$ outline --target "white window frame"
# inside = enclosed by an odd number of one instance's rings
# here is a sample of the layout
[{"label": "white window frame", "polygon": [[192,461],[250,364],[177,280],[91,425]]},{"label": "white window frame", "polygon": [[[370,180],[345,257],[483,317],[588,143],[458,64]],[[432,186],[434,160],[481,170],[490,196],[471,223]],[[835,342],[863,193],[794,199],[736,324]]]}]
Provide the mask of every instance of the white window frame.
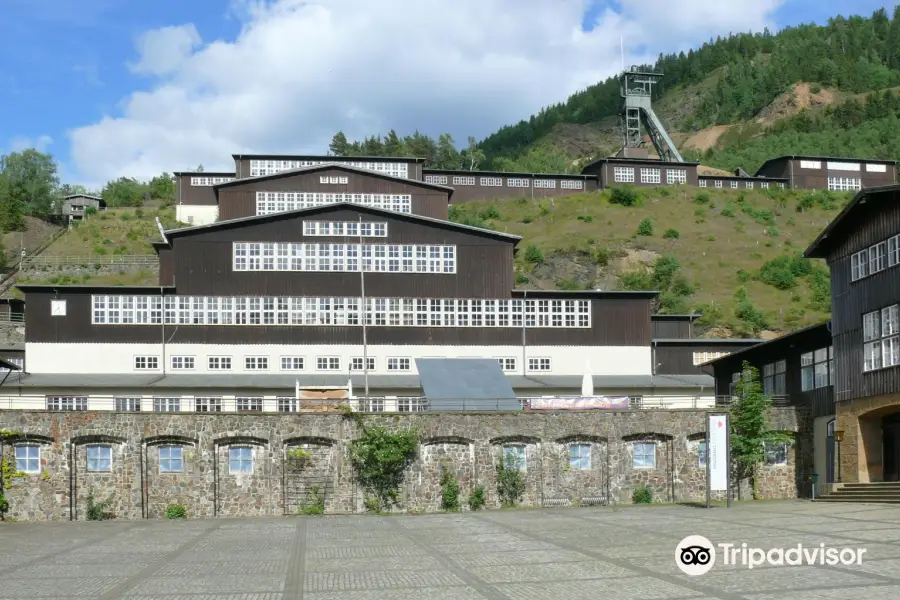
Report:
[{"label": "white window frame", "polygon": [[303,371],[305,367],[305,361],[303,356],[280,356],[280,370],[285,371]]},{"label": "white window frame", "polygon": [[143,355],[138,356],[134,356],[133,364],[135,370],[146,370],[148,371],[159,370],[159,356]]},{"label": "white window frame", "polygon": [[15,467],[17,471],[29,474],[37,474],[42,472],[41,449],[40,445],[29,443],[19,443],[14,446],[14,453]]},{"label": "white window frame", "polygon": [[184,448],[180,445],[159,445],[158,450],[159,474],[184,473]]},{"label": "white window frame", "polygon": [[715,352],[709,351],[704,352],[693,352],[693,364],[697,366],[730,354],[730,352],[720,351]]},{"label": "white window frame", "polygon": [[475,176],[454,176],[452,179],[452,185],[472,186],[476,185]]},{"label": "white window frame", "polygon": [[536,178],[533,183],[533,187],[537,189],[556,189],[557,185],[557,181],[554,179]]},{"label": "white window frame", "polygon": [[232,356],[209,356],[207,362],[208,366],[208,370],[215,371],[228,371],[232,370]]},{"label": "white window frame", "polygon": [[496,357],[499,363],[503,372],[517,372],[517,359],[514,357]]},{"label": "white window frame", "polygon": [[830,171],[838,171],[859,172],[861,171],[861,167],[860,163],[851,162],[847,162],[829,161],[827,164],[827,169]]},{"label": "white window frame", "polygon": [[424,178],[425,183],[428,183],[438,185],[447,185],[448,181],[448,175],[434,175],[426,174]]},{"label": "white window frame", "polygon": [[529,357],[527,365],[529,372],[552,372],[552,362],[550,357]]},{"label": "white window frame", "polygon": [[296,192],[256,192],[256,212],[257,216],[329,205],[344,202],[407,214],[411,213],[411,194],[366,194],[344,193]]},{"label": "white window frame", "polygon": [[263,397],[259,396],[237,396],[235,399],[236,410],[241,413],[256,412],[262,412],[263,408]]},{"label": "white window frame", "polygon": [[762,380],[764,393],[770,396],[782,396],[786,395],[786,373],[787,371],[785,358],[764,365]]},{"label": "white window frame", "polygon": [[565,179],[561,179],[560,182],[560,189],[579,190],[584,190],[584,180]]},{"label": "white window frame", "polygon": [[761,182],[760,184],[760,188],[763,189],[768,189],[769,187],[769,182]]},{"label": "white window frame", "polygon": [[707,186],[707,181],[704,179],[702,179],[698,181],[698,183],[699,187],[704,188],[708,187]]},{"label": "white window frame", "polygon": [[181,412],[181,397],[169,397],[157,396],[152,398],[153,406],[153,412]]},{"label": "white window frame", "polygon": [[53,411],[84,411],[88,410],[88,398],[81,396],[48,396],[45,398],[46,404],[46,409]]},{"label": "white window frame", "polygon": [[[233,242],[233,270],[237,272],[258,271],[327,272],[358,272],[362,270],[369,272],[400,273],[423,273],[451,275],[457,273],[457,245],[324,243]],[[367,224],[363,222],[361,231],[365,232]]]},{"label": "white window frame", "polygon": [[822,165],[821,166],[821,161],[805,160],[800,160],[800,169],[808,169],[817,170],[821,169]]},{"label": "white window frame", "polygon": [[265,371],[269,370],[269,356],[252,355],[254,356],[244,356],[244,371]]},{"label": "white window frame", "polygon": [[666,184],[681,185],[687,184],[687,170],[682,168],[672,168],[670,167],[666,169]]},{"label": "white window frame", "polygon": [[866,172],[887,173],[887,164],[866,163]]},{"label": "white window frame", "polygon": [[339,356],[318,356],[316,359],[316,371],[331,372],[341,371],[341,361]]},{"label": "white window frame", "polygon": [[834,177],[827,177],[827,184],[828,190],[835,191],[859,191],[862,187],[862,183],[860,178]]},{"label": "white window frame", "polygon": [[636,470],[641,469],[655,469],[657,461],[656,456],[657,446],[656,442],[636,441],[632,443],[632,468]]},{"label": "white window frame", "polygon": [[863,371],[868,372],[900,365],[900,304],[894,304],[875,311],[869,312],[863,315],[863,345],[864,352]]},{"label": "white window frame", "polygon": [[[809,391],[826,387],[833,385],[834,375],[834,366],[833,347],[830,346],[801,354],[800,360],[801,366],[801,392]],[[823,381],[819,378],[823,369],[825,375]]]},{"label": "white window frame", "polygon": [[170,366],[172,370],[194,370],[196,361],[194,356],[175,355],[177,356],[171,356]]},{"label": "white window frame", "polygon": [[714,186],[715,188],[720,189],[723,187],[723,181],[719,179],[717,179],[716,181],[715,179]]},{"label": "white window frame", "polygon": [[222,397],[213,397],[201,396],[194,398],[195,404],[195,412],[222,412]]},{"label": "white window frame", "polygon": [[133,396],[129,397],[121,396],[114,397],[115,410],[121,412],[142,412],[142,398]]},{"label": "white window frame", "polygon": [[[641,183],[652,184],[661,184],[661,168],[655,167],[642,167],[640,170],[640,179]],[[702,180],[702,187],[705,187],[706,180]]]},{"label": "white window frame", "polygon": [[86,465],[86,471],[93,473],[112,473],[113,459],[112,446],[108,444],[90,444],[85,447]]},{"label": "white window frame", "polygon": [[635,171],[634,167],[614,166],[613,171],[615,183],[634,183],[635,179]]},{"label": "white window frame", "polygon": [[[229,446],[229,474],[252,474],[254,470],[254,455],[253,446],[239,445]],[[239,468],[235,469],[236,464]]]},{"label": "white window frame", "polygon": [[886,268],[886,242],[880,242],[869,247],[868,252],[869,265],[868,269],[869,275],[874,274],[883,270]]},{"label": "white window frame", "polygon": [[526,178],[519,178],[507,177],[507,187],[516,188],[530,188],[531,184],[530,180]]},{"label": "white window frame", "polygon": [[480,177],[479,184],[483,187],[503,187],[503,177]]},{"label": "white window frame", "polygon": [[376,367],[376,358],[371,356],[367,356],[365,362],[368,363],[368,369],[364,369],[364,357],[351,357],[350,372],[357,372],[374,371]]},{"label": "white window frame", "polygon": [[738,187],[738,181],[734,180],[731,180],[730,183],[730,187],[733,189],[737,189]]},{"label": "white window frame", "polygon": [[576,442],[570,444],[568,449],[569,453],[569,468],[572,470],[590,470],[592,458],[592,445],[584,442]]},{"label": "white window frame", "polygon": [[745,187],[749,189],[753,189],[754,187],[754,182],[752,181],[746,181],[745,183]]},{"label": "white window frame", "polygon": [[406,372],[411,371],[412,358],[407,357],[389,357],[387,360],[387,371],[395,371]]}]

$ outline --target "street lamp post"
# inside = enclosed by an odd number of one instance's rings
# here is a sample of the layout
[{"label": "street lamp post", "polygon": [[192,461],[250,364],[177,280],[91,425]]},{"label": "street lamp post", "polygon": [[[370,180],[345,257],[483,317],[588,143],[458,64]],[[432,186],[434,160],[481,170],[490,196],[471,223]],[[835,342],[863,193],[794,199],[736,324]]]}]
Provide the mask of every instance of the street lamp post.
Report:
[{"label": "street lamp post", "polygon": [[840,483],[842,482],[841,469],[841,444],[844,438],[844,430],[836,430],[834,433],[834,439],[837,444],[837,482]]}]

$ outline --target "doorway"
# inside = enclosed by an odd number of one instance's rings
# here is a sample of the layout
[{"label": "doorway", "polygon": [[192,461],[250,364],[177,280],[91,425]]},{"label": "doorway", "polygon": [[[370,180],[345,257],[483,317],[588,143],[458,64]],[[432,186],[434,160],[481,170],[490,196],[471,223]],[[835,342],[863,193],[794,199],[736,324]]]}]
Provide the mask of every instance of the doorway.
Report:
[{"label": "doorway", "polygon": [[900,481],[900,413],[895,413],[882,418],[883,461],[883,481]]}]

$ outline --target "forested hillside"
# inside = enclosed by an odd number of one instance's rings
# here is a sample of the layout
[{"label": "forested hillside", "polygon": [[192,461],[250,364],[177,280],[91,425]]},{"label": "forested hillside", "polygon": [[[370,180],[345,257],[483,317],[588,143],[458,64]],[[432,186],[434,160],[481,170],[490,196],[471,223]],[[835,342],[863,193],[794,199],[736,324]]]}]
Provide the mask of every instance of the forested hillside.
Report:
[{"label": "forested hillside", "polygon": [[[661,55],[655,64],[642,66],[665,74],[655,92],[657,109],[678,144],[707,128],[719,126],[711,144],[683,145],[686,156],[710,166],[731,170],[739,165],[752,172],[764,159],[781,154],[803,153],[900,159],[900,99],[887,91],[900,85],[900,7],[895,8],[892,18],[881,8],[870,17],[834,17],[825,26],[807,25],[785,29],[776,33],[740,34],[711,41],[687,53]],[[611,78],[572,95],[567,101],[548,107],[514,125],[506,126],[475,145],[471,137],[466,151],[453,153],[454,140],[446,133],[437,142],[419,133],[404,140],[393,131],[385,138],[372,136],[361,142],[349,142],[339,133],[331,149],[337,155],[369,154],[377,150],[422,156],[438,168],[576,172],[585,159],[608,155],[620,144],[617,115],[620,103],[618,79]],[[805,89],[824,98],[811,106],[796,94],[796,83],[809,84]]]}]

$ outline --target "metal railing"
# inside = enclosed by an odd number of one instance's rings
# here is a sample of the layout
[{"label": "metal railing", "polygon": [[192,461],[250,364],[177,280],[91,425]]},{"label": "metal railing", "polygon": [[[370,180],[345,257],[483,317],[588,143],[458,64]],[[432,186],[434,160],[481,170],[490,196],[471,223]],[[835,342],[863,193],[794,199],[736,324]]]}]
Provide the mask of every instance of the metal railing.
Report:
[{"label": "metal railing", "polygon": [[69,265],[86,266],[102,265],[121,266],[133,266],[156,267],[159,259],[154,255],[110,255],[106,256],[96,255],[74,256],[35,256],[23,258],[20,269],[25,270],[37,267],[56,267]]},{"label": "metal railing", "polygon": [[24,324],[25,318],[23,314],[17,314],[0,315],[0,325],[11,324]]},{"label": "metal railing", "polygon": [[[574,401],[584,399],[580,397],[554,396],[552,406],[545,402],[551,397],[533,397],[477,399],[468,398],[450,399],[429,399],[419,396],[378,397],[331,399],[297,399],[291,396],[244,396],[228,395],[191,396],[161,392],[153,395],[102,395],[80,396],[76,394],[65,396],[26,395],[0,397],[0,410],[102,411],[195,413],[285,414],[311,412],[408,413],[433,412],[558,412],[569,410],[639,411],[644,410],[710,410],[727,407],[733,402],[731,396],[718,396],[678,395],[630,397],[627,403],[611,405],[607,408],[584,409]],[[784,399],[773,406],[787,406],[791,404]],[[547,409],[533,408],[539,404]],[[572,400],[571,405],[566,407],[567,400]]]}]

